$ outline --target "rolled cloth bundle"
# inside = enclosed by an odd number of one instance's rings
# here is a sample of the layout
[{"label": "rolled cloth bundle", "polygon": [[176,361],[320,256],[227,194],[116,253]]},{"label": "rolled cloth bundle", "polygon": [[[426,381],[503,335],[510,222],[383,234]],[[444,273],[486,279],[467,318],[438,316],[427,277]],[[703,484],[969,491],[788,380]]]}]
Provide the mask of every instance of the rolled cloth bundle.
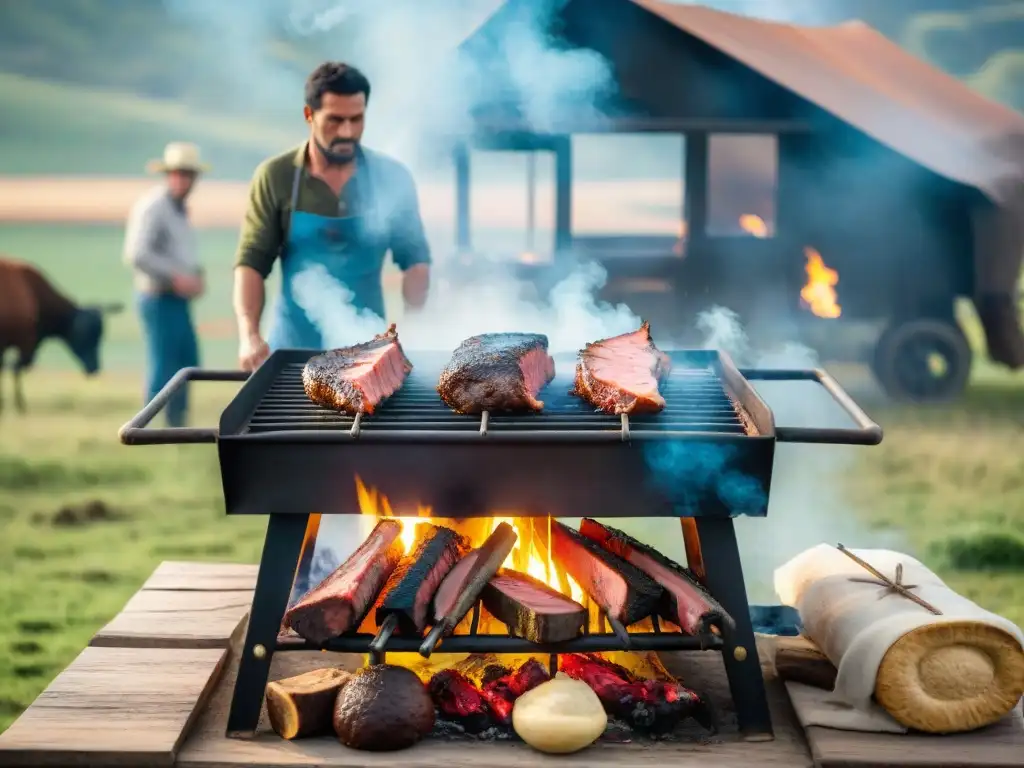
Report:
[{"label": "rolled cloth bundle", "polygon": [[[775,589],[783,603],[798,608],[805,633],[839,669],[831,701],[853,709],[862,717],[832,726],[860,730],[903,730],[899,726],[940,734],[971,730],[991,724],[1010,712],[1024,693],[1024,632],[1010,621],[985,610],[951,590],[937,575],[911,556],[888,550],[850,550],[893,582],[899,569],[904,587],[937,611],[939,615],[897,592],[837,548],[823,544],[803,552],[775,571]],[[891,718],[878,712],[872,696]]]}]

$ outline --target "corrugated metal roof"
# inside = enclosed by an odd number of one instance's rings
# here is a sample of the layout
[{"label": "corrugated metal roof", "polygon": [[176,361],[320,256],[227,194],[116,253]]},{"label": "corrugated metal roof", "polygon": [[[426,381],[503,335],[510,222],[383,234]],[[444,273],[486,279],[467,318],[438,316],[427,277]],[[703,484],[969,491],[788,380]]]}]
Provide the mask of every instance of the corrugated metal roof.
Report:
[{"label": "corrugated metal roof", "polygon": [[999,204],[1014,203],[1024,172],[1024,115],[982,96],[963,83],[916,58],[863,22],[847,22],[833,27],[803,27],[753,19],[700,6],[673,4],[656,0],[627,0],[658,16],[804,98],[933,172],[979,189]]}]

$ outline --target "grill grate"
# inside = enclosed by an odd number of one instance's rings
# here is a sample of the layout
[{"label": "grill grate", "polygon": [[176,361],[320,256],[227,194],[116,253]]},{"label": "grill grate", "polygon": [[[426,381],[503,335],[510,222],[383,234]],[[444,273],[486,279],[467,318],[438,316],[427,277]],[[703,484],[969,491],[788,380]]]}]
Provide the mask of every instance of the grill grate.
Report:
[{"label": "grill grate", "polygon": [[304,392],[302,382],[303,364],[289,364],[282,368],[248,421],[247,432],[255,434],[282,431],[353,431],[354,424],[357,432],[385,431],[480,432],[600,432],[628,430],[633,433],[654,432],[707,432],[731,435],[745,435],[746,430],[735,405],[712,368],[675,368],[660,388],[668,406],[660,414],[631,416],[626,427],[623,419],[598,412],[580,399],[568,394],[572,384],[571,376],[558,376],[538,396],[545,404],[544,413],[535,415],[491,414],[482,422],[481,417],[455,414],[441,401],[435,389],[437,379],[414,370],[401,390],[384,403],[374,415],[361,417],[357,426],[354,418],[310,403]]}]

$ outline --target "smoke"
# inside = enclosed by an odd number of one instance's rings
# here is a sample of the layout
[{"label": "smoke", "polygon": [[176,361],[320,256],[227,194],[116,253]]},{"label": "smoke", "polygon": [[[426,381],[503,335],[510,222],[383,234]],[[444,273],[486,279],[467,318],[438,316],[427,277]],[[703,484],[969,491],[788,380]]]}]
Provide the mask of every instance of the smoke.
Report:
[{"label": "smoke", "polygon": [[[849,479],[856,470],[859,447],[777,443],[767,518],[737,518],[736,523],[745,580],[750,602],[774,603],[773,570],[800,552],[816,544],[844,542],[863,547],[898,547],[894,533],[870,530],[862,523],[848,497]],[[735,312],[718,307],[702,314],[697,320],[705,348],[726,352],[738,366],[753,368],[807,369],[821,366],[815,351],[791,341],[771,348],[753,348]],[[850,426],[849,421],[822,387],[812,382],[754,382],[754,386],[772,410],[777,425],[815,427]]]},{"label": "smoke", "polygon": [[[586,264],[574,270],[551,290],[549,301],[542,303],[525,298],[531,287],[498,268],[491,270],[485,278],[472,283],[455,285],[442,281],[433,288],[427,306],[407,323],[399,323],[398,330],[403,347],[409,352],[451,350],[470,335],[497,332],[530,332],[548,335],[551,353],[574,352],[595,339],[621,334],[638,328],[641,320],[624,305],[613,306],[598,300],[595,295],[605,283],[606,271],[597,264]],[[351,304],[351,292],[332,278],[324,268],[317,266],[306,270],[293,279],[293,296],[323,336],[326,347],[344,346],[367,340],[384,329],[385,321],[368,311],[356,311]]]}]

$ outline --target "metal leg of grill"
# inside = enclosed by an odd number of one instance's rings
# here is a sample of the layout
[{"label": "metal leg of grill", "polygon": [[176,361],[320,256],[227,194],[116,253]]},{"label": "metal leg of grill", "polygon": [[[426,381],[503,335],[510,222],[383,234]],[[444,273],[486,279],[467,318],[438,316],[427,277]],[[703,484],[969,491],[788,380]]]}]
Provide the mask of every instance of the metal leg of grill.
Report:
[{"label": "metal leg of grill", "polygon": [[277,640],[306,536],[309,515],[270,515],[245,641],[241,653],[227,725],[227,736],[232,737],[252,736],[257,729],[266,686]]},{"label": "metal leg of grill", "polygon": [[759,741],[773,739],[773,732],[763,676],[759,660],[742,573],[733,520],[729,518],[698,517],[694,519],[703,562],[705,583],[711,593],[734,619],[737,627],[723,638],[723,658],[740,730],[745,739]]}]

